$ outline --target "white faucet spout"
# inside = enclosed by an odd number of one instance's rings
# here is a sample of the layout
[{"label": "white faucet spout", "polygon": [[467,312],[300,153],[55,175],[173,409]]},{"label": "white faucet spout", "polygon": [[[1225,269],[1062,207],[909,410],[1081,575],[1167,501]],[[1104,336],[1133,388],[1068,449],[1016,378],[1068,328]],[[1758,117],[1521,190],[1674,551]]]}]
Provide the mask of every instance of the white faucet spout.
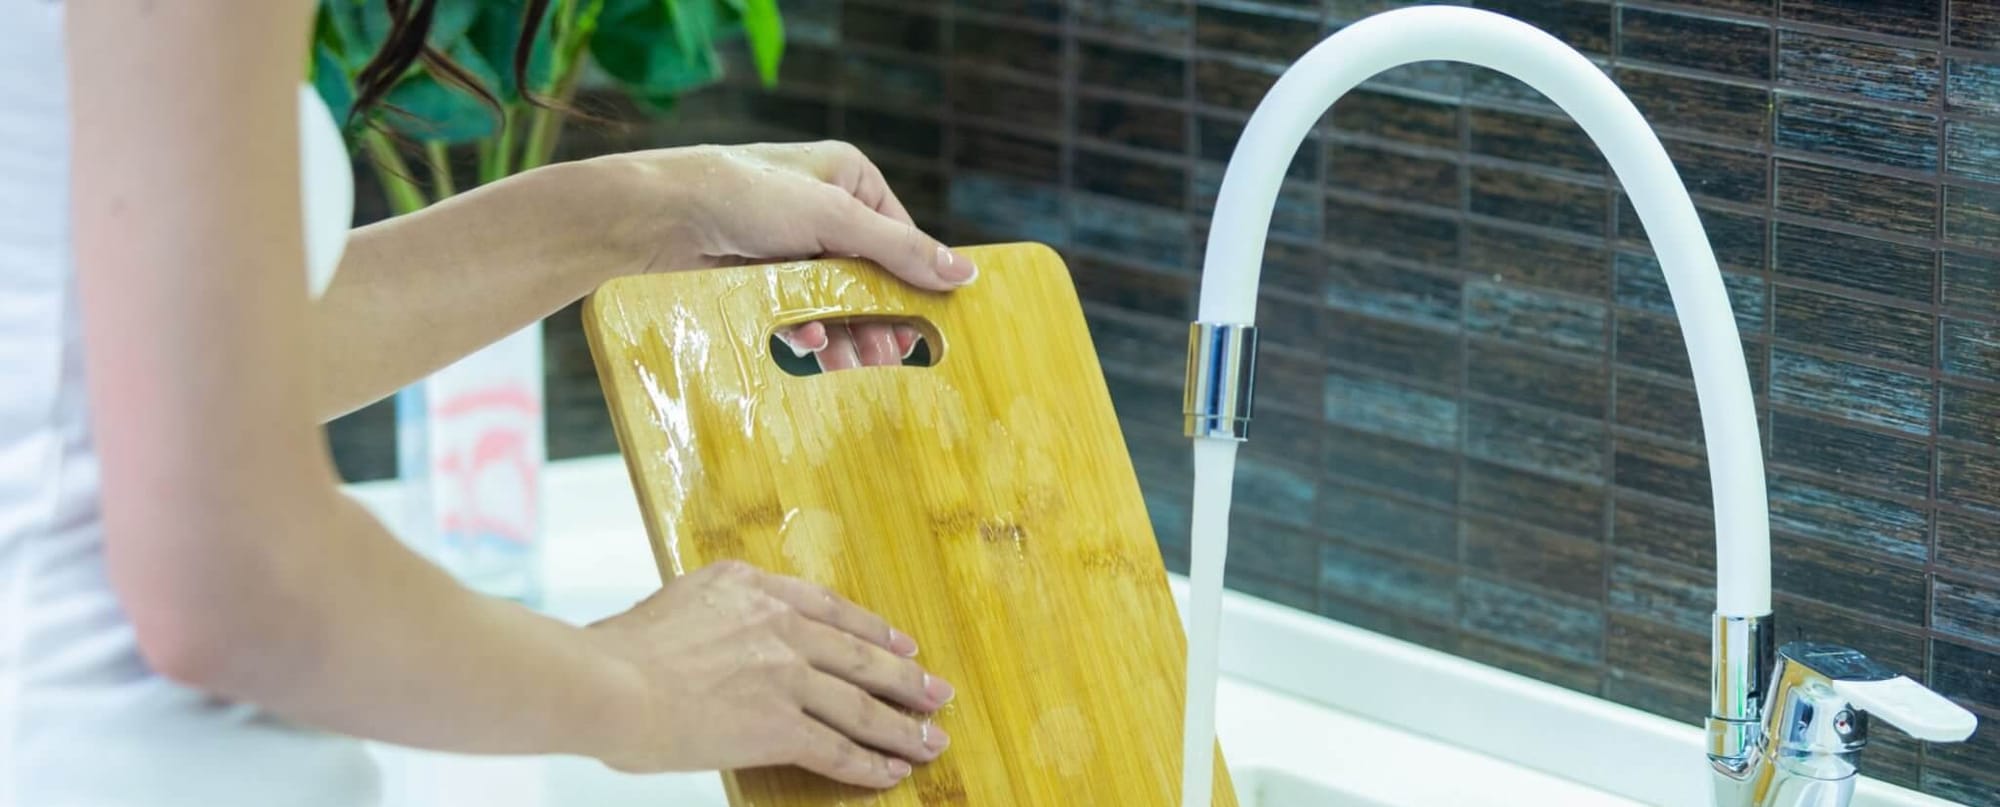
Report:
[{"label": "white faucet spout", "polygon": [[[1759,433],[1740,338],[1718,267],[1693,204],[1660,142],[1634,105],[1596,65],[1549,34],[1502,15],[1459,7],[1432,6],[1386,12],[1351,25],[1314,47],[1285,72],[1254,112],[1227,167],[1211,225],[1198,313],[1201,323],[1253,325],[1266,235],[1285,169],[1312,126],[1337,99],[1373,75],[1407,63],[1437,60],[1463,62],[1503,72],[1532,86],[1573,118],[1602,151],[1644,224],[1666,277],[1691,362],[1710,465],[1717,544],[1717,612],[1720,617],[1757,618],[1769,613],[1771,602],[1767,495]],[[1207,804],[1210,741],[1190,737],[1183,775],[1184,805]],[[1193,534],[1194,556],[1214,558],[1213,565],[1194,564],[1194,590],[1201,591],[1205,573],[1219,577],[1226,530],[1214,535]],[[1189,710],[1212,705],[1214,666],[1190,659]],[[1194,523],[1226,525],[1226,478],[1222,496],[1197,489]],[[1214,648],[1218,619],[1206,619],[1198,602],[1190,615],[1190,646]]]}]

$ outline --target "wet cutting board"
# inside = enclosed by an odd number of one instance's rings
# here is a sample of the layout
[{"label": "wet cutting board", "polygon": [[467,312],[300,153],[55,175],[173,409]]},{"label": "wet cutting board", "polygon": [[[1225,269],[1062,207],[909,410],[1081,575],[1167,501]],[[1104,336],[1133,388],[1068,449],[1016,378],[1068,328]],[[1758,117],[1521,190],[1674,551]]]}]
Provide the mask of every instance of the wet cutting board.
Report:
[{"label": "wet cutting board", "polygon": [[[1056,253],[1037,244],[965,249],[982,269],[978,282],[950,296],[916,291],[868,263],[834,260],[630,277],[607,283],[586,302],[584,322],[664,580],[729,557],[824,584],[917,637],[925,666],[957,685],[958,697],[936,717],[954,739],[946,755],[880,796],[790,768],[742,770],[724,775],[732,803],[741,807],[830,807],[841,804],[1156,807],[1178,805],[1185,644],[1153,532],[1068,271]],[[769,338],[777,328],[821,317],[920,316],[936,362],[930,367],[877,367],[793,377],[774,363]],[[1218,756],[1215,805],[1237,803]]]}]

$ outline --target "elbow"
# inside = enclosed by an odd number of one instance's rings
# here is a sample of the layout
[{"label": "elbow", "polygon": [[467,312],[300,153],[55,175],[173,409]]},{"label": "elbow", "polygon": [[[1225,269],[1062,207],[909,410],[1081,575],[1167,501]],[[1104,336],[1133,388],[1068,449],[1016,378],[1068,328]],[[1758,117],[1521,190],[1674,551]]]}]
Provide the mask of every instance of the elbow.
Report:
[{"label": "elbow", "polygon": [[233,644],[215,626],[200,624],[202,620],[169,614],[155,613],[142,617],[135,613],[131,617],[138,651],[147,668],[160,676],[183,686],[225,696],[234,694],[225,691],[230,677],[227,672],[234,666],[226,656]]}]

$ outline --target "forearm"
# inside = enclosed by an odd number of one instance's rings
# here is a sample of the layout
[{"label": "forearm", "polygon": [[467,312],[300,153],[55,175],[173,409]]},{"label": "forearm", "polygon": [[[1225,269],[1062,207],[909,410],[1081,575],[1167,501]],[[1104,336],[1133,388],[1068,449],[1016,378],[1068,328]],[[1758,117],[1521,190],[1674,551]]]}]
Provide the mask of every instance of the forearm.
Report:
[{"label": "forearm", "polygon": [[330,517],[313,534],[286,536],[311,551],[287,550],[301,562],[286,562],[261,585],[244,589],[226,612],[201,615],[215,639],[206,643],[219,658],[209,659],[193,683],[230,698],[246,701],[298,722],[341,733],[419,747],[470,753],[563,753],[600,756],[642,729],[630,724],[643,700],[636,675],[587,632],[508,602],[474,594],[407,549],[366,512],[345,497],[328,492]]},{"label": "forearm", "polygon": [[321,419],[329,419],[371,402],[573,302],[619,271],[630,271],[599,236],[605,223],[590,220],[589,183],[571,178],[588,168],[566,163],[534,171],[442,201],[422,211],[379,222],[354,231],[333,285],[312,307],[317,385],[314,408]]}]

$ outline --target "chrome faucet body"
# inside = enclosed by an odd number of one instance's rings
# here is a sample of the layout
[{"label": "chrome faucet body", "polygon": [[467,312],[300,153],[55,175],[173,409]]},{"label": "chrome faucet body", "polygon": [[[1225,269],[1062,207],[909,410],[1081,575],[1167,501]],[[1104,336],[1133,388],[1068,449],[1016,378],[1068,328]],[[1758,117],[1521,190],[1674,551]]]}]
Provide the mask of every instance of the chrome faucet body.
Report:
[{"label": "chrome faucet body", "polygon": [[[1339,97],[1377,72],[1412,62],[1442,60],[1477,64],[1525,81],[1573,118],[1603,153],[1639,215],[1661,263],[1689,354],[1709,459],[1717,538],[1717,592],[1707,749],[1718,807],[1833,806],[1847,804],[1870,712],[1924,739],[1955,741],[1970,735],[1973,715],[1907,678],[1893,676],[1845,648],[1794,644],[1777,651],[1771,610],[1768,502],[1756,415],[1738,333],[1718,267],[1690,197],[1656,135],[1627,97],[1594,63],[1545,32],[1498,14],[1461,7],[1430,6],[1390,10],[1351,25],[1316,46],[1280,76],[1248,121],[1225,173],[1209,230],[1198,319],[1191,332],[1185,407],[1187,435],[1219,462],[1222,478],[1202,485],[1198,468],[1192,523],[1222,525],[1212,534],[1193,534],[1192,580],[1197,593],[1218,584],[1227,545],[1228,490],[1236,443],[1248,437],[1255,356],[1255,308],[1265,238],[1285,169],[1309,130]],[[1213,738],[1189,736],[1184,751],[1183,805],[1206,807]],[[1190,657],[1187,682],[1189,714],[1213,709],[1215,669]],[[1212,603],[1195,602],[1189,617],[1190,646],[1215,647],[1219,624]]]}]

